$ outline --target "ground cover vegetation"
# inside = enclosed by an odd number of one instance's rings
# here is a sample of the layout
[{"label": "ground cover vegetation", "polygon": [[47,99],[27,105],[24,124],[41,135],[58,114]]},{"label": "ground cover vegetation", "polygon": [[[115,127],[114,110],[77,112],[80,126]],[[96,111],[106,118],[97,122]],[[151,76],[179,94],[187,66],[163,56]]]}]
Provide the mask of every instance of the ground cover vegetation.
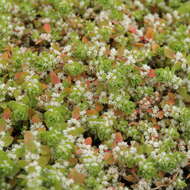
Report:
[{"label": "ground cover vegetation", "polygon": [[175,190],[188,188],[190,173],[190,40],[190,1],[177,0],[13,0],[0,0],[0,190],[7,190],[158,190]]}]

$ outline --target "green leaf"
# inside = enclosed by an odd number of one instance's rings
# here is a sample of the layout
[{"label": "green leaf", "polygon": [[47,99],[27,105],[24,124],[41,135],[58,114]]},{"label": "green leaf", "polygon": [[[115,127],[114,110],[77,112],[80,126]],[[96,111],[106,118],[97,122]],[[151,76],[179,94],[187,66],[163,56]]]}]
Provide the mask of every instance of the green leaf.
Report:
[{"label": "green leaf", "polygon": [[43,155],[45,156],[41,156],[38,161],[39,165],[42,167],[43,167],[48,164],[48,163],[50,159],[50,155]]},{"label": "green leaf", "polygon": [[12,144],[12,143],[14,139],[13,137],[7,134],[7,135],[4,136],[2,140],[4,141],[4,147],[7,147]]},{"label": "green leaf", "polygon": [[184,3],[178,8],[178,12],[182,14],[190,13],[190,2],[189,1],[185,3]]},{"label": "green leaf", "polygon": [[77,136],[83,134],[85,130],[83,127],[77,127],[79,128],[75,128],[75,129],[70,131],[69,134],[74,135],[72,136]]},{"label": "green leaf", "polygon": [[178,92],[182,97],[185,102],[190,103],[190,94],[188,94],[187,89],[187,87],[180,87],[178,90]]}]

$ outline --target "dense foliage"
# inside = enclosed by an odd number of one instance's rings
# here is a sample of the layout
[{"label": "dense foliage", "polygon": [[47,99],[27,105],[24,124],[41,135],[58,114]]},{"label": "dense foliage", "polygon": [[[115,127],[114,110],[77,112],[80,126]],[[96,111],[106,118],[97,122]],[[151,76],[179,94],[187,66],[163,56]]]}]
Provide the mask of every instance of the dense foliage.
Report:
[{"label": "dense foliage", "polygon": [[190,1],[180,0],[0,0],[0,190],[135,190],[177,190],[186,188],[189,182],[190,136],[190,14]]}]

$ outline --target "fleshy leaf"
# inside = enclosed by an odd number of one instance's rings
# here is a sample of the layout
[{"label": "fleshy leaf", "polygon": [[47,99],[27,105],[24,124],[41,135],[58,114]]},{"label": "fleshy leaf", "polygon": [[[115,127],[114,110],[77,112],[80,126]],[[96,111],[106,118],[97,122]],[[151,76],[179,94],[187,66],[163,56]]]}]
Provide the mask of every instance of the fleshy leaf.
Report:
[{"label": "fleshy leaf", "polygon": [[10,119],[11,115],[11,110],[8,108],[6,108],[3,113],[2,117],[4,118],[2,119],[8,120],[6,119]]},{"label": "fleshy leaf", "polygon": [[171,58],[175,58],[175,53],[172,49],[168,48],[165,48],[164,51],[164,55],[168,58],[173,59]]},{"label": "fleshy leaf", "polygon": [[31,131],[25,131],[24,136],[24,142],[25,144],[29,144],[33,139],[33,136]]},{"label": "fleshy leaf", "polygon": [[79,173],[76,169],[72,169],[69,174],[69,178],[73,179],[75,183],[82,184],[84,184],[85,179],[85,175],[81,173]]},{"label": "fleshy leaf", "polygon": [[87,138],[86,138],[84,143],[87,145],[92,145],[92,139],[93,138],[89,137]]},{"label": "fleshy leaf", "polygon": [[55,84],[53,85],[60,83],[60,80],[55,72],[51,71],[50,73],[50,77],[52,84]]},{"label": "fleshy leaf", "polygon": [[12,144],[12,143],[14,139],[12,136],[8,135],[6,135],[6,137],[5,135],[3,139],[2,139],[4,143],[4,147],[7,147]]},{"label": "fleshy leaf", "polygon": [[51,28],[50,24],[47,23],[43,25],[43,28],[45,32],[50,33],[51,32]]}]

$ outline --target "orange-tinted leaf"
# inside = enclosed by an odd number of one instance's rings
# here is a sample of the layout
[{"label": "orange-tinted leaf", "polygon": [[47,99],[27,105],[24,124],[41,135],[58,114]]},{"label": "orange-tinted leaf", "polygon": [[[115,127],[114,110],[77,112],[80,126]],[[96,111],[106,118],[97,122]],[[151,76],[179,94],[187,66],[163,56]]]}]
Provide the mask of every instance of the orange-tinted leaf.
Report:
[{"label": "orange-tinted leaf", "polygon": [[109,56],[111,52],[109,49],[106,49],[105,54],[107,56]]},{"label": "orange-tinted leaf", "polygon": [[138,122],[130,122],[129,125],[132,126],[137,126],[138,124]]},{"label": "orange-tinted leaf", "polygon": [[146,110],[148,113],[152,113],[153,112],[151,108],[149,108]]},{"label": "orange-tinted leaf", "polygon": [[137,179],[132,175],[127,175],[123,177],[125,178],[123,179],[125,179],[130,182],[135,183],[137,182]]},{"label": "orange-tinted leaf", "polygon": [[118,116],[122,116],[120,117],[124,116],[124,113],[120,110],[116,109],[115,111],[114,109],[114,114]]},{"label": "orange-tinted leaf", "polygon": [[70,88],[66,88],[65,87],[64,92],[67,94],[71,93],[72,89]]},{"label": "orange-tinted leaf", "polygon": [[174,105],[175,103],[175,95],[173,93],[169,92],[168,95],[168,99],[166,103],[170,105]]},{"label": "orange-tinted leaf", "polygon": [[151,139],[154,140],[155,140],[159,139],[159,136],[153,135],[151,135]]},{"label": "orange-tinted leaf", "polygon": [[98,153],[99,152],[99,148],[95,148],[94,151],[96,153]]},{"label": "orange-tinted leaf", "polygon": [[123,183],[119,183],[118,186],[120,187],[124,187],[126,185]]},{"label": "orange-tinted leaf", "polygon": [[59,56],[62,58],[66,57],[67,55],[67,53],[63,53]]},{"label": "orange-tinted leaf", "polygon": [[163,178],[165,175],[165,173],[161,171],[159,171],[158,174],[159,177]]},{"label": "orange-tinted leaf", "polygon": [[129,30],[128,28],[129,32],[136,34],[137,32],[137,30],[135,26],[129,26]]},{"label": "orange-tinted leaf", "polygon": [[36,45],[40,44],[40,43],[44,41],[41,39],[40,39],[36,41],[35,44]]},{"label": "orange-tinted leaf", "polygon": [[96,80],[93,82],[95,86],[98,86],[99,85],[99,81],[97,80]]},{"label": "orange-tinted leaf", "polygon": [[[160,188],[165,186],[162,182],[158,181],[156,182],[155,183],[156,187],[153,189],[158,190],[160,189]],[[166,184],[166,186],[167,186],[167,185]]]},{"label": "orange-tinted leaf", "polygon": [[157,116],[160,120],[161,119],[164,117],[164,110],[163,112],[162,110],[158,112]]},{"label": "orange-tinted leaf", "polygon": [[66,80],[69,82],[67,83],[71,83],[72,81],[72,77],[70,76],[68,76]]},{"label": "orange-tinted leaf", "polygon": [[158,125],[154,125],[153,127],[158,130],[160,129],[160,126]]},{"label": "orange-tinted leaf", "polygon": [[50,33],[51,32],[51,28],[50,24],[47,23],[43,25],[43,28],[45,32]]},{"label": "orange-tinted leaf", "polygon": [[72,157],[68,160],[70,164],[75,165],[78,163],[78,159],[74,158],[73,159]]},{"label": "orange-tinted leaf", "polygon": [[97,104],[95,110],[96,108],[97,112],[99,112],[103,110],[103,106],[101,104]]},{"label": "orange-tinted leaf", "polygon": [[95,96],[92,98],[97,99],[100,97],[98,96],[94,95]]},{"label": "orange-tinted leaf", "polygon": [[111,152],[106,152],[104,155],[104,160],[105,160],[107,164],[114,164],[115,161]]},{"label": "orange-tinted leaf", "polygon": [[48,85],[44,83],[42,83],[40,84],[42,89],[44,90],[48,88]]},{"label": "orange-tinted leaf", "polygon": [[[120,61],[127,61],[128,59],[126,57],[122,56],[117,56],[116,59]],[[113,64],[115,68],[116,64],[116,63],[114,62]]]},{"label": "orange-tinted leaf", "polygon": [[170,99],[175,99],[175,94],[170,92],[169,91],[168,96]]},{"label": "orange-tinted leaf", "polygon": [[39,132],[43,132],[47,130],[46,129],[45,127],[42,127],[35,129],[39,131]]},{"label": "orange-tinted leaf", "polygon": [[150,118],[150,119],[153,124],[157,124],[157,122],[156,118]]},{"label": "orange-tinted leaf", "polygon": [[72,169],[70,172],[68,177],[74,180],[74,182],[80,184],[84,184],[85,179],[85,175],[81,173],[79,173],[76,169]]},{"label": "orange-tinted leaf", "polygon": [[135,113],[139,113],[141,111],[139,109],[135,109],[134,111]]},{"label": "orange-tinted leaf", "polygon": [[111,186],[107,188],[110,190],[116,190],[116,188],[115,187],[111,187]]},{"label": "orange-tinted leaf", "polygon": [[137,168],[131,168],[130,171],[133,175],[134,174],[137,172]]},{"label": "orange-tinted leaf", "polygon": [[10,57],[10,53],[9,52],[5,52],[0,56],[4,59],[9,59]]},{"label": "orange-tinted leaf", "polygon": [[79,107],[75,107],[72,113],[72,116],[73,118],[78,120],[79,118],[80,120],[80,108]]},{"label": "orange-tinted leaf", "polygon": [[88,80],[87,79],[86,84],[86,85],[89,90],[90,86],[90,81]]},{"label": "orange-tinted leaf", "polygon": [[32,121],[33,123],[37,123],[41,122],[41,121],[38,115],[33,115],[32,117]]},{"label": "orange-tinted leaf", "polygon": [[87,145],[92,145],[92,139],[93,138],[89,137],[85,139],[84,143]]},{"label": "orange-tinted leaf", "polygon": [[156,73],[154,69],[150,69],[147,75],[147,76],[151,78],[156,77]]},{"label": "orange-tinted leaf", "polygon": [[159,46],[157,43],[153,43],[151,48],[154,54],[157,50],[158,50]]},{"label": "orange-tinted leaf", "polygon": [[88,116],[92,115],[96,115],[97,113],[98,112],[94,109],[90,109],[92,110],[87,110],[86,112]]},{"label": "orange-tinted leaf", "polygon": [[86,38],[88,37],[83,36],[82,41],[84,43],[88,43],[90,41]]},{"label": "orange-tinted leaf", "polygon": [[25,72],[19,72],[15,74],[15,79],[18,80],[23,78],[27,73]]},{"label": "orange-tinted leaf", "polygon": [[77,148],[75,152],[77,155],[80,155],[82,152],[80,148]]},{"label": "orange-tinted leaf", "polygon": [[74,76],[71,78],[75,81],[82,79],[80,78],[83,78],[83,74],[78,74],[80,75]]},{"label": "orange-tinted leaf", "polygon": [[166,103],[170,105],[174,105],[175,104],[175,100],[171,99],[169,99],[169,101],[168,99]]},{"label": "orange-tinted leaf", "polygon": [[29,118],[32,119],[32,117],[35,113],[35,110],[31,108],[30,107],[28,114],[29,114]]},{"label": "orange-tinted leaf", "polygon": [[149,40],[152,39],[153,39],[154,35],[154,33],[153,28],[149,27],[147,29],[144,37]]},{"label": "orange-tinted leaf", "polygon": [[144,47],[144,44],[142,43],[134,43],[133,46],[137,47],[141,48],[139,47]]},{"label": "orange-tinted leaf", "polygon": [[0,124],[0,132],[4,131],[5,130],[5,126],[1,126]]},{"label": "orange-tinted leaf", "polygon": [[60,83],[60,80],[55,72],[51,71],[50,73],[50,77],[52,84],[56,84]]},{"label": "orange-tinted leaf", "polygon": [[6,108],[3,113],[2,117],[4,117],[2,118],[6,120],[9,119],[11,116],[11,110],[8,108]]},{"label": "orange-tinted leaf", "polygon": [[25,131],[24,136],[24,143],[27,144],[31,142],[33,138],[33,136],[31,132],[32,131]]},{"label": "orange-tinted leaf", "polygon": [[85,79],[88,77],[86,73],[82,73],[81,76]]},{"label": "orange-tinted leaf", "polygon": [[123,140],[122,134],[119,132],[118,131],[115,135],[115,139],[116,143],[122,142]]}]

